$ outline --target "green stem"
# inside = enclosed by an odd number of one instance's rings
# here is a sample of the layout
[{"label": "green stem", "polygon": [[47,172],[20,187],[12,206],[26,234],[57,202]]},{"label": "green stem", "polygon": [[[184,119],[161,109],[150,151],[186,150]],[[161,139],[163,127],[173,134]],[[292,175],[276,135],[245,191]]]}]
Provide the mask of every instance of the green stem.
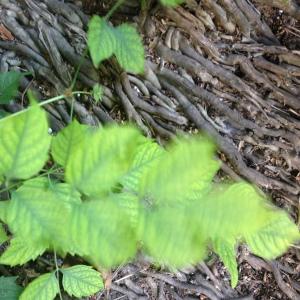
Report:
[{"label": "green stem", "polygon": [[[42,102],[38,103],[37,105],[41,107],[48,104],[64,99],[70,96],[70,95],[61,95],[54,97]],[[22,114],[26,112],[32,108],[32,105],[31,107],[28,107],[28,108],[17,112],[4,118],[0,119],[0,123],[6,120]],[[79,91],[76,91],[71,93],[72,96],[73,95],[80,94],[91,95],[91,93],[89,92]]]},{"label": "green stem", "polygon": [[10,191],[10,189],[14,187],[19,185],[19,183],[16,183],[10,186],[6,184],[5,185],[6,187],[4,189],[0,190],[0,194],[4,192],[6,192]]},{"label": "green stem", "polygon": [[117,1],[113,6],[108,12],[104,18],[107,22],[109,19],[119,7],[125,0],[117,0]]},{"label": "green stem", "polygon": [[74,98],[72,98],[71,107],[70,118],[71,122],[72,122],[74,110]]},{"label": "green stem", "polygon": [[74,77],[71,84],[71,90],[73,90],[76,83],[77,78],[82,65],[84,61],[84,59],[88,52],[88,47],[86,47],[81,57],[78,65],[76,69],[76,71],[74,75]]},{"label": "green stem", "polygon": [[58,266],[57,257],[56,251],[54,251],[54,258],[56,270],[57,281],[59,292],[59,296],[60,300],[64,300],[63,299],[60,288],[59,283],[59,272],[60,270]]}]

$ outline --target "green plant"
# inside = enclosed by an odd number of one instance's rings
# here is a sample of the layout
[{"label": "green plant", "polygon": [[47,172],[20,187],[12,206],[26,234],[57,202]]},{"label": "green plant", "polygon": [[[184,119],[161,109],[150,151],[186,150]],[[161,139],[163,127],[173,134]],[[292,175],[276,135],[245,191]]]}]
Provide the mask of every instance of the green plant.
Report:
[{"label": "green plant", "polygon": [[12,71],[10,72],[4,73],[0,73],[0,104],[5,104],[7,103],[15,97],[17,93],[20,80],[23,76],[27,74],[27,73],[22,74],[22,73],[16,71]]},{"label": "green plant", "polygon": [[17,277],[0,277],[0,299],[10,300],[14,300],[18,299],[23,290],[20,286],[16,284],[16,281]]},{"label": "green plant", "polygon": [[[11,118],[0,120],[0,156],[0,175],[11,195],[11,199],[0,202],[1,208],[0,219],[7,224],[12,235],[10,245],[0,258],[0,263],[15,266],[36,258],[48,249],[63,256],[67,254],[78,255],[98,269],[113,267],[134,258],[139,241],[143,250],[159,263],[172,267],[178,267],[195,263],[205,258],[208,247],[212,247],[221,257],[231,273],[233,286],[237,284],[237,270],[235,258],[235,247],[240,242],[246,242],[255,254],[268,258],[273,258],[283,253],[292,242],[299,238],[298,229],[285,213],[272,206],[250,185],[243,182],[225,185],[215,184],[211,181],[219,168],[219,163],[214,157],[214,146],[207,138],[196,136],[188,139],[180,137],[165,150],[131,126],[111,126],[103,128],[91,128],[74,121],[53,138],[47,132],[48,127],[45,112],[34,103],[26,112]],[[73,289],[77,275],[72,273],[76,271],[97,272],[85,267],[77,267],[69,269],[58,269],[35,280],[25,289],[20,299],[34,299],[35,294],[41,299],[40,289],[44,289],[44,299],[53,299],[58,292],[57,275],[63,273],[63,286],[67,292],[76,296],[87,295],[87,290],[78,291]],[[86,283],[94,288],[90,292],[95,292],[103,286],[98,272],[98,284]],[[42,168],[48,162],[52,165],[51,169],[43,173]]]},{"label": "green plant", "polygon": [[[9,191],[9,199],[0,202],[0,219],[9,227],[9,235],[1,226],[0,243],[9,240],[9,246],[0,258],[0,263],[12,266],[22,264],[35,259],[46,251],[53,251],[55,266],[52,272],[42,275],[30,283],[23,292],[15,283],[15,277],[0,279],[0,291],[14,299],[22,292],[20,299],[54,299],[58,293],[62,299],[60,283],[67,293],[76,297],[88,296],[104,288],[100,273],[88,266],[79,265],[68,268],[58,268],[56,253],[63,257],[68,254],[80,256],[98,270],[108,269],[133,259],[137,250],[142,250],[153,258],[155,262],[174,268],[196,263],[205,258],[208,249],[213,249],[220,257],[230,272],[232,287],[238,283],[236,248],[239,243],[247,243],[252,252],[265,258],[275,258],[286,250],[289,245],[299,238],[299,231],[286,214],[273,206],[257,191],[250,185],[244,182],[228,184],[214,184],[213,179],[219,168],[219,163],[214,157],[215,148],[212,142],[204,137],[178,138],[165,149],[145,137],[132,126],[111,126],[103,128],[91,128],[74,121],[54,137],[49,135],[47,118],[40,106],[62,99],[67,95],[62,95],[37,104],[30,93],[31,105],[27,110],[0,119],[0,174],[1,192]],[[144,71],[144,53],[141,40],[136,30],[127,23],[113,28],[107,20],[122,1],[118,2],[105,18],[93,17],[89,27],[88,39],[89,49],[94,63],[97,67],[103,60],[115,55],[120,65],[126,70],[134,73]],[[21,74],[7,73],[0,76],[1,95],[0,101],[7,102],[14,97]],[[97,84],[92,91],[96,100],[101,100],[102,88]],[[178,2],[164,0],[163,3],[174,5]]]},{"label": "green plant", "polygon": [[[144,70],[144,50],[141,38],[134,26],[124,23],[116,27],[109,24],[108,20],[115,11],[125,0],[118,0],[105,17],[95,16],[90,20],[88,34],[88,46],[93,62],[96,67],[104,60],[109,58],[114,54],[120,66],[127,71],[133,73],[142,73]],[[183,2],[183,0],[161,0],[161,3],[166,6],[175,6]],[[145,2],[146,0],[142,1],[142,6],[146,6]]]}]

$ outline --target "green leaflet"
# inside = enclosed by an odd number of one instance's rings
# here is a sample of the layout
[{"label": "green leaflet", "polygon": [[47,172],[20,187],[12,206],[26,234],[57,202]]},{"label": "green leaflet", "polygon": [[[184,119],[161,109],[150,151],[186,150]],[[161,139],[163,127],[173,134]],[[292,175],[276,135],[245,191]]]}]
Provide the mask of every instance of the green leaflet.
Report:
[{"label": "green leaflet", "polygon": [[86,195],[91,197],[105,194],[111,190],[121,177],[125,175],[129,168],[132,162],[133,154],[138,146],[144,139],[140,132],[131,127],[115,127],[111,126],[104,129],[99,129],[92,135],[77,147],[77,151],[71,156],[66,169],[66,181],[73,185],[73,186]]},{"label": "green leaflet", "polygon": [[70,230],[70,239],[72,239],[75,250],[76,253],[87,258],[87,260],[95,266],[101,266],[107,268],[113,267],[123,263],[134,256],[136,251],[136,235],[126,214],[118,205],[108,199],[101,201],[88,201],[79,206],[74,207],[72,214],[72,222]]},{"label": "green leaflet", "polygon": [[0,245],[9,239],[8,238],[8,237],[1,223],[0,224]]},{"label": "green leaflet", "polygon": [[2,277],[1,275],[0,280],[0,299],[3,300],[18,300],[21,293],[23,290],[23,288],[16,284],[16,281],[17,277]]},{"label": "green leaflet", "polygon": [[158,158],[166,151],[156,143],[152,141],[147,141],[138,147],[135,156],[134,154],[133,162],[130,169],[126,174],[120,181],[125,191],[131,192],[137,194],[139,190],[139,184],[141,180],[146,173],[153,165]]},{"label": "green leaflet", "polygon": [[245,235],[245,239],[251,250],[255,254],[264,258],[269,259],[274,259],[286,251],[290,245],[300,239],[299,231],[297,227],[291,220],[285,212],[281,211],[274,211],[269,213],[270,215],[266,222],[265,226],[263,226],[258,230],[252,234]]},{"label": "green leaflet", "polygon": [[206,241],[201,238],[201,234],[196,234],[200,230],[193,224],[193,220],[190,221],[184,208],[180,206],[175,207],[165,206],[145,213],[145,217],[142,229],[142,234],[141,239],[146,252],[158,262],[173,267],[181,267],[196,263],[200,261],[205,257],[206,251]]},{"label": "green leaflet", "polygon": [[109,201],[112,201],[118,205],[127,216],[128,219],[133,229],[136,230],[138,227],[140,223],[141,209],[140,201],[138,197],[129,193],[123,192],[124,193],[114,194],[110,195],[110,197]]},{"label": "green leaflet", "polygon": [[48,127],[46,115],[42,109],[36,105],[34,105],[24,113],[13,118],[0,120],[0,158],[0,176],[5,175],[9,179],[26,179],[36,174],[44,165],[48,157],[48,151],[50,144],[51,137],[48,134]]},{"label": "green leaflet", "polygon": [[20,79],[25,75],[21,73],[16,71],[9,71],[11,72],[6,72],[0,73],[0,104],[6,104],[13,100],[17,94],[20,80]]},{"label": "green leaflet", "polygon": [[47,250],[47,244],[43,244],[41,241],[33,242],[29,240],[25,240],[20,237],[16,237],[11,240],[10,245],[6,250],[0,257],[0,264],[3,264],[13,266],[25,264],[27,262],[35,259],[42,254]]},{"label": "green leaflet", "polygon": [[209,239],[224,238],[231,240],[253,233],[261,228],[269,217],[269,210],[267,209],[266,200],[249,184],[243,182],[230,185],[222,185],[214,186],[210,192],[204,196],[200,195],[198,199],[188,207],[190,218],[194,218],[195,222],[201,228],[201,232],[204,232]]},{"label": "green leaflet", "polygon": [[99,84],[98,83],[94,85],[93,88],[92,94],[95,101],[96,102],[98,102],[102,100],[103,94],[103,87]]},{"label": "green leaflet", "polygon": [[28,180],[16,191],[21,191],[22,193],[29,194],[34,192],[36,198],[41,197],[39,198],[45,197],[45,193],[49,193],[52,197],[61,202],[64,202],[64,204],[81,203],[81,194],[77,191],[72,188],[69,184],[65,183],[58,183],[46,177],[36,177],[36,178]]},{"label": "green leaflet", "polygon": [[213,158],[215,147],[208,139],[196,137],[188,140],[183,140],[173,143],[169,148],[167,152],[158,159],[141,179],[140,186],[140,195],[143,197],[148,195],[158,202],[184,202],[192,197],[194,191],[200,192],[206,189],[210,184],[215,174],[219,168],[219,162]]},{"label": "green leaflet", "polygon": [[88,44],[92,59],[95,66],[98,67],[102,61],[109,58],[114,54],[115,54],[119,63],[126,71],[134,73],[142,73],[144,70],[144,50],[141,38],[135,28],[127,24],[123,24],[115,28],[111,26],[102,18],[98,16],[94,16],[89,23],[88,38]]},{"label": "green leaflet", "polygon": [[22,236],[25,239],[36,242],[49,247],[53,247],[57,249],[66,248],[69,243],[67,225],[70,221],[72,204],[74,200],[70,201],[65,189],[64,187],[61,193],[59,183],[57,189],[55,189],[55,183],[52,184],[50,189],[45,178],[39,178],[28,181],[16,191],[12,193],[12,199],[7,210],[7,222],[11,231],[16,235]]},{"label": "green leaflet", "polygon": [[213,241],[213,247],[214,251],[218,254],[231,276],[231,284],[232,288],[236,287],[238,283],[238,267],[236,259],[236,252],[235,245],[236,241],[232,240],[228,241],[224,239],[219,238]]},{"label": "green leaflet", "polygon": [[80,204],[81,202],[81,194],[70,186],[69,184],[65,183],[57,183],[51,182],[53,183],[49,184],[49,181],[47,182],[49,191],[53,194],[53,196],[57,198],[57,200],[61,202],[65,202],[65,204]]},{"label": "green leaflet", "polygon": [[71,296],[80,297],[91,296],[99,291],[104,288],[103,280],[102,279],[100,273],[96,271],[89,266],[81,265],[76,265],[76,266],[60,269],[63,274],[63,279],[62,283],[65,291]]},{"label": "green leaflet", "polygon": [[117,46],[115,50],[115,54],[117,59],[120,64],[126,71],[134,73],[144,73],[144,49],[141,38],[136,29],[128,24],[122,24],[115,29],[115,33],[117,44]]},{"label": "green leaflet", "polygon": [[59,292],[59,284],[54,273],[47,273],[45,274],[40,276],[29,284],[21,295],[19,299],[20,300],[53,300],[55,297]]},{"label": "green leaflet", "polygon": [[83,141],[85,137],[88,132],[89,126],[79,124],[77,120],[74,121],[58,133],[52,140],[51,149],[51,153],[54,159],[54,161],[64,167],[66,166],[70,157],[76,150]]},{"label": "green leaflet", "polygon": [[90,21],[87,36],[88,40],[88,44],[89,50],[94,64],[97,68],[101,62],[106,59],[112,56],[116,48],[116,41],[114,32],[114,28],[109,25],[105,20],[98,16],[93,16]]}]

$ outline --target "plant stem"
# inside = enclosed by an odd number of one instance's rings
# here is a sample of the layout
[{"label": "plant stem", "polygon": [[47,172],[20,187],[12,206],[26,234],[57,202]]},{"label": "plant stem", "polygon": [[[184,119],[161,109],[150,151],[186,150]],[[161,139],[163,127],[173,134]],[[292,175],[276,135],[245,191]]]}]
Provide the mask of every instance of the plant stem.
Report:
[{"label": "plant stem", "polygon": [[81,57],[78,65],[76,69],[76,71],[74,75],[74,77],[72,81],[70,89],[73,90],[76,83],[77,78],[82,65],[84,61],[84,59],[88,52],[88,47],[86,47]]},{"label": "plant stem", "polygon": [[70,120],[72,122],[74,110],[74,101],[75,101],[73,96],[71,104]]},{"label": "plant stem", "polygon": [[[71,92],[71,94],[69,95],[61,95],[54,97],[42,102],[38,103],[37,105],[41,107],[48,104],[64,99],[68,97],[70,97],[70,95],[83,94],[87,95],[91,95],[91,93],[90,92],[78,91],[74,91],[76,92]],[[4,118],[0,119],[0,123],[6,120],[22,114],[26,112],[32,108],[32,105],[31,107],[28,107],[28,108],[17,112]]]},{"label": "plant stem", "polygon": [[109,19],[113,14],[125,0],[118,0],[108,12],[104,18],[107,22]]},{"label": "plant stem", "polygon": [[19,185],[19,183],[16,183],[10,186],[6,186],[4,189],[0,190],[0,194],[4,192],[6,192],[10,190],[12,188]]},{"label": "plant stem", "polygon": [[54,258],[56,270],[55,272],[57,277],[57,281],[59,292],[59,296],[60,300],[63,300],[59,284],[59,269],[57,259],[57,255],[55,249],[54,252]]}]

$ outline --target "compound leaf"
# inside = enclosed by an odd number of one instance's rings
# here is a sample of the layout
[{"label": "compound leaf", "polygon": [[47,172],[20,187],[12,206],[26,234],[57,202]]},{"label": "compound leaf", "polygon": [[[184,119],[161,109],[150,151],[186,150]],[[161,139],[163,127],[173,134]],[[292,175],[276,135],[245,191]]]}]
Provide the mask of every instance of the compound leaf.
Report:
[{"label": "compound leaf", "polygon": [[6,104],[8,103],[15,98],[17,94],[20,81],[20,79],[25,75],[21,73],[16,71],[8,71],[10,72],[6,72],[0,73],[0,104]]},{"label": "compound leaf", "polygon": [[144,50],[142,41],[140,36],[135,28],[127,24],[123,24],[115,28],[115,32],[117,44],[117,46],[115,50],[115,54],[117,59],[120,64],[126,71],[134,73],[144,73]]},{"label": "compound leaf", "polygon": [[0,279],[0,299],[3,300],[18,300],[21,293],[23,290],[23,288],[16,284],[16,281],[17,277],[5,277],[1,276]]},{"label": "compound leaf", "polygon": [[54,159],[54,161],[64,167],[66,167],[71,154],[75,152],[77,148],[82,143],[89,128],[88,126],[80,124],[76,119],[74,121],[58,133],[52,140],[51,149],[51,153]]},{"label": "compound leaf", "polygon": [[23,114],[11,118],[0,120],[0,134],[1,138],[0,143],[0,175],[4,175],[9,179],[26,179],[36,174],[44,165],[48,157],[48,152],[51,137],[48,134],[48,127],[46,115],[42,109],[36,105],[34,105]]},{"label": "compound leaf", "polygon": [[110,190],[128,170],[132,162],[133,154],[140,143],[144,139],[140,132],[131,127],[120,127],[112,126],[99,129],[82,142],[78,147],[77,151],[71,156],[66,169],[66,181],[71,184],[80,191],[88,196],[102,195]]},{"label": "compound leaf", "polygon": [[63,280],[62,282],[64,289],[70,296],[81,297],[91,296],[99,291],[104,288],[103,281],[99,272],[95,271],[92,267],[84,265],[76,265],[76,266],[60,269],[63,274]]},{"label": "compound leaf", "polygon": [[48,273],[38,277],[38,278],[34,280],[29,284],[21,295],[19,300],[53,300],[59,292],[59,284],[56,277],[54,273]]},{"label": "compound leaf", "polygon": [[37,257],[45,252],[47,248],[47,245],[43,245],[42,242],[35,243],[31,241],[27,240],[25,240],[19,237],[15,237],[10,241],[10,245],[9,246],[1,256],[0,259],[0,264],[3,264],[13,266],[25,264],[28,261],[36,259]]},{"label": "compound leaf", "polygon": [[104,60],[112,56],[116,48],[116,41],[115,37],[114,28],[109,25],[104,19],[98,16],[93,16],[89,23],[89,27],[87,36],[88,38],[88,45],[91,56],[93,62],[96,67]]}]

